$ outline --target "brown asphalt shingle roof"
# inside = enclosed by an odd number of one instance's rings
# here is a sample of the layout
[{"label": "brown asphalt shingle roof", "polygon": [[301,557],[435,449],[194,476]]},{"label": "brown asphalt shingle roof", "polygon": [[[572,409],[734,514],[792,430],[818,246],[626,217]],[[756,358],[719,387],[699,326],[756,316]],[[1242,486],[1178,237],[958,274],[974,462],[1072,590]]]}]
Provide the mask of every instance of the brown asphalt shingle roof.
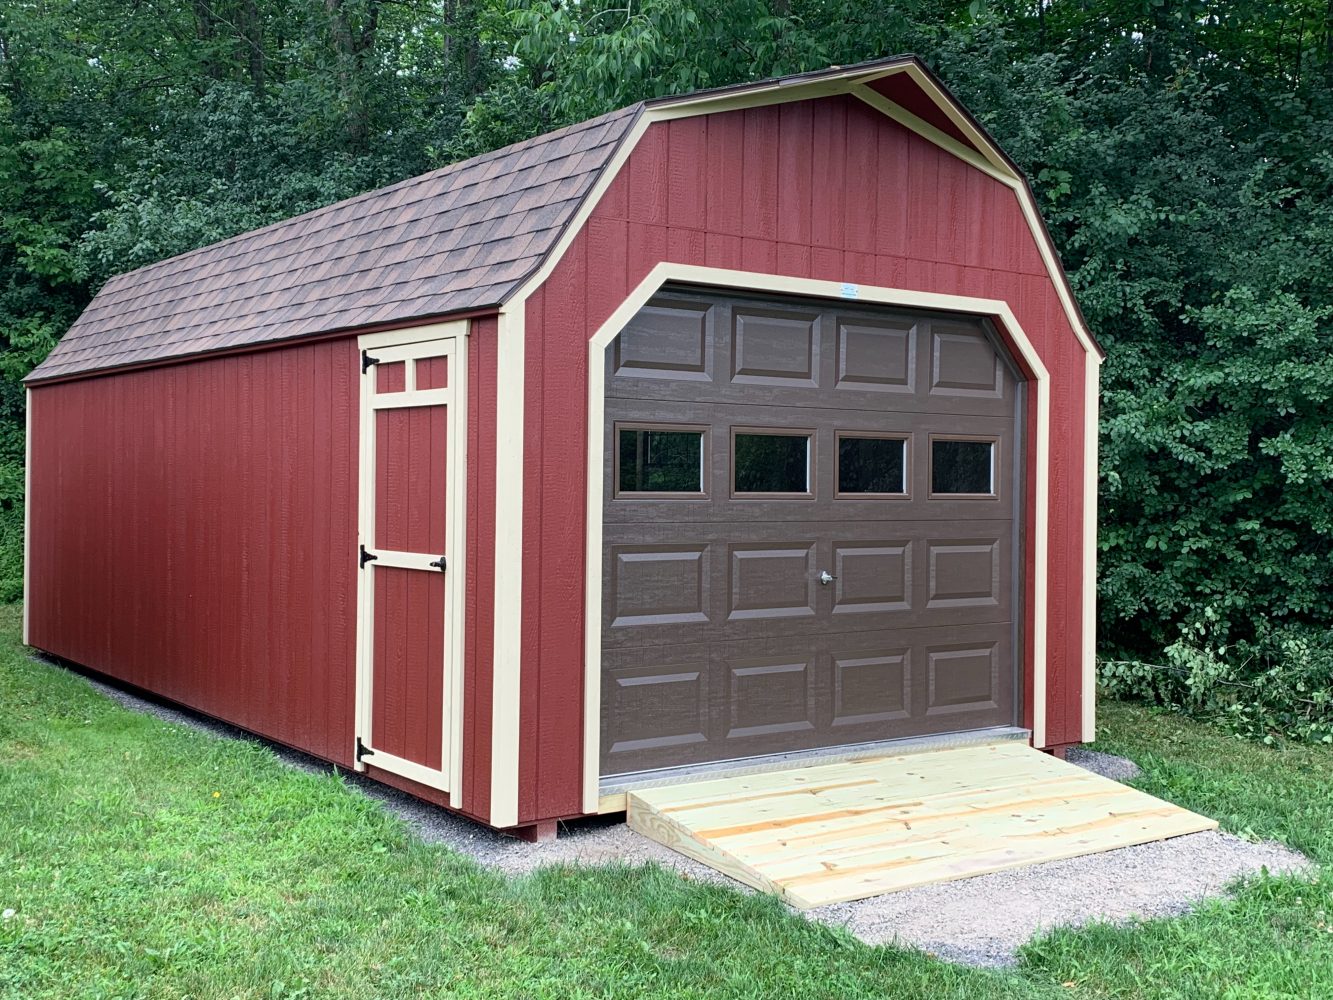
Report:
[{"label": "brown asphalt shingle roof", "polygon": [[534,270],[556,242],[639,113],[636,105],[111,278],[29,380],[47,379],[325,332],[499,305]]}]

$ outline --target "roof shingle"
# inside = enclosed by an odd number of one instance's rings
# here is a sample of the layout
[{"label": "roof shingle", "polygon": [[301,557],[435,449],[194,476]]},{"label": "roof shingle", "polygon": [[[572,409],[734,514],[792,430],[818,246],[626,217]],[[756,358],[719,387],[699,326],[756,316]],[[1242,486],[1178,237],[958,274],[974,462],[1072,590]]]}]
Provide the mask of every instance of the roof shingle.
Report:
[{"label": "roof shingle", "polygon": [[385,322],[393,322],[501,304],[547,255],[629,130],[642,106],[636,105],[111,278],[50,354],[27,378],[36,381]]}]

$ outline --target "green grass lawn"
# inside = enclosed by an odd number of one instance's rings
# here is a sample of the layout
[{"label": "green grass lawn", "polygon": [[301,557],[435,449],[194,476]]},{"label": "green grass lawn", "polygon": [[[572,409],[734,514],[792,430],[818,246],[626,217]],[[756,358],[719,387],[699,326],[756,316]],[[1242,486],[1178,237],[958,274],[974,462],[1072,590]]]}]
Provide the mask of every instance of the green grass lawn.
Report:
[{"label": "green grass lawn", "polygon": [[[628,997],[901,998],[1140,997],[1333,997],[1333,879],[1264,878],[1186,918],[1131,927],[1062,932],[1029,946],[1019,969],[999,974],[950,966],[919,953],[864,946],[849,936],[790,915],[775,900],[692,883],[654,868],[550,869],[525,879],[506,880],[445,849],[415,843],[400,822],[333,776],[293,771],[260,746],[209,736],[121,709],[74,676],[30,660],[17,642],[17,610],[2,609],[0,627],[0,910],[15,912],[0,919],[0,998],[144,997]],[[1104,748],[1129,755],[1146,767],[1141,787],[1216,817],[1233,832],[1281,839],[1326,862],[1333,858],[1333,751],[1269,751],[1172,717],[1114,704],[1104,710]]]}]

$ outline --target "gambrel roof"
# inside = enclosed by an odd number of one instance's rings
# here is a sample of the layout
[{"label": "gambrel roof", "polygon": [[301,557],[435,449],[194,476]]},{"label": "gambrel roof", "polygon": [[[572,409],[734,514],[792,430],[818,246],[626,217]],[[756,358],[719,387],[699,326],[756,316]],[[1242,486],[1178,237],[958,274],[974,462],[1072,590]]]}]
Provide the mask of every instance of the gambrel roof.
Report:
[{"label": "gambrel roof", "polygon": [[[799,100],[852,91],[975,166],[1029,192],[1016,167],[914,56],[894,58],[645,102],[114,277],[102,289],[28,381],[41,381],[332,332],[501,307],[549,259],[590,195],[646,118],[711,112],[758,101]],[[1053,277],[1069,292],[1057,261]],[[1071,295],[1065,295],[1073,316],[1078,312]]]}]

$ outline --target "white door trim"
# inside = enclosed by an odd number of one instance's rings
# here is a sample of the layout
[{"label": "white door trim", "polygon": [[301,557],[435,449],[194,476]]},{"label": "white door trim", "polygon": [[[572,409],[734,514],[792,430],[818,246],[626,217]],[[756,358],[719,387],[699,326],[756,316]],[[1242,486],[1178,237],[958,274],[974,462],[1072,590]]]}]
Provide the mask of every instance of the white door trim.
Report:
[{"label": "white door trim", "polygon": [[[358,738],[373,751],[373,766],[448,792],[455,798],[461,793],[462,769],[464,636],[466,623],[467,406],[467,337],[469,322],[462,320],[403,330],[363,335],[357,339],[360,351],[374,350],[379,363],[388,363],[424,356],[448,356],[448,386],[441,389],[417,390],[414,365],[406,365],[405,391],[377,401],[374,392],[375,364],[364,369],[359,380],[360,422],[358,461],[358,542],[378,557],[357,572],[357,608],[354,761]],[[446,552],[447,564],[444,605],[444,669],[441,746],[442,760],[439,772],[375,748],[372,722],[374,611],[373,574],[376,566],[429,570],[430,555],[376,549],[373,532],[375,520],[375,411],[408,405],[446,405]],[[356,760],[356,771],[366,771],[366,761]]]},{"label": "white door trim", "polygon": [[585,592],[583,807],[588,814],[598,811],[600,791],[603,498],[604,482],[605,350],[639,310],[668,282],[906,307],[993,317],[1003,325],[1035,378],[1033,395],[1036,409],[1034,531],[1033,686],[1033,745],[1042,746],[1045,740],[1047,668],[1046,647],[1050,397],[1050,375],[1007,301],[953,295],[664,262],[657,265],[622,302],[588,342],[588,391]]}]

